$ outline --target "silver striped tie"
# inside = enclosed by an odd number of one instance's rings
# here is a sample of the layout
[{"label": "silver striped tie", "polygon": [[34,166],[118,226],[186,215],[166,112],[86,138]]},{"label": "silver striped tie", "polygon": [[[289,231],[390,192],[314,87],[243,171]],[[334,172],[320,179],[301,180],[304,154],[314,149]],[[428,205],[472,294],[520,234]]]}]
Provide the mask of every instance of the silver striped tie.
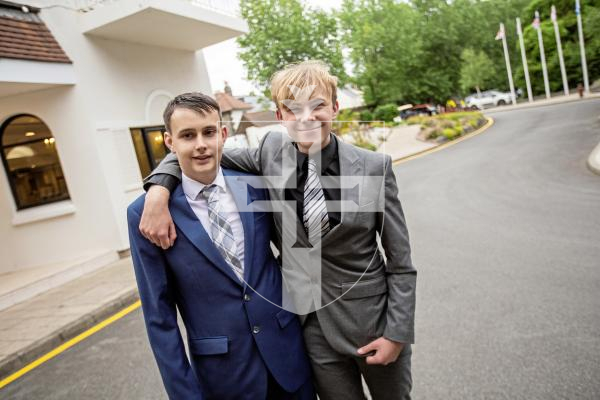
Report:
[{"label": "silver striped tie", "polygon": [[330,229],[329,220],[324,194],[317,171],[316,163],[313,158],[308,160],[308,174],[304,189],[304,200],[303,221],[308,237],[310,243],[314,245],[320,240],[321,236],[327,233]]},{"label": "silver striped tie", "polygon": [[231,267],[233,271],[240,281],[243,281],[243,267],[238,257],[237,248],[232,229],[227,219],[225,214],[221,212],[221,207],[218,194],[218,187],[215,185],[207,185],[200,193],[203,198],[208,202],[208,213],[211,224],[211,233],[212,239],[219,252],[225,260]]}]

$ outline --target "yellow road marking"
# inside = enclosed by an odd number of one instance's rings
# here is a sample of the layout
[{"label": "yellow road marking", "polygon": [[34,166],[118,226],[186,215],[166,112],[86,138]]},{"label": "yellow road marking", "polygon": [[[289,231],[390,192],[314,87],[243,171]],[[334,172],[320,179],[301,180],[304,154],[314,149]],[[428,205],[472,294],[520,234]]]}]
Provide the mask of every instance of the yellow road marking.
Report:
[{"label": "yellow road marking", "polygon": [[456,139],[426,150],[398,159],[393,162],[393,165],[398,165],[405,162],[418,158],[425,155],[439,151],[446,148],[480,134],[486,130],[493,125],[494,119],[490,117],[486,117],[487,121],[483,126],[475,131]]},{"label": "yellow road marking", "polygon": [[0,389],[4,387],[49,360],[53,358],[92,335],[135,310],[141,306],[141,303],[138,299],[138,301],[92,327],[42,356],[6,378],[0,381]]}]

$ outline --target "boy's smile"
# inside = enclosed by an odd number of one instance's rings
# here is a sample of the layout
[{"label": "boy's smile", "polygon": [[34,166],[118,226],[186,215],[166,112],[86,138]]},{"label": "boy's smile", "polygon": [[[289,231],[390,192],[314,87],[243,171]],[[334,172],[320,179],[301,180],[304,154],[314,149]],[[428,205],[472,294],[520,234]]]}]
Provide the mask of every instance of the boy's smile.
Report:
[{"label": "boy's smile", "polygon": [[285,100],[276,113],[277,117],[287,129],[290,136],[297,144],[300,151],[304,153],[313,153],[319,151],[329,143],[332,121],[336,118],[339,106],[337,100],[333,105],[327,95],[321,91],[316,90],[308,101]]}]

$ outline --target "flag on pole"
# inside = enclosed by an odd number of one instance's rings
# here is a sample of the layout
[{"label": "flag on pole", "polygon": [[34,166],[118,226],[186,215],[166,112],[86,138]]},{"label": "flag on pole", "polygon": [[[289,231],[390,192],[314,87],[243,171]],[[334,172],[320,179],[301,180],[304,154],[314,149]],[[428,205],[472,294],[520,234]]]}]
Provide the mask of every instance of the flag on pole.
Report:
[{"label": "flag on pole", "polygon": [[552,5],[551,10],[551,20],[554,22],[558,21],[557,20],[556,9],[554,5]]},{"label": "flag on pole", "polygon": [[539,14],[536,14],[536,15],[532,23],[532,27],[537,30],[540,28],[540,21]]},{"label": "flag on pole", "polygon": [[502,40],[504,37],[504,31],[503,26],[501,26],[496,35],[495,40]]}]

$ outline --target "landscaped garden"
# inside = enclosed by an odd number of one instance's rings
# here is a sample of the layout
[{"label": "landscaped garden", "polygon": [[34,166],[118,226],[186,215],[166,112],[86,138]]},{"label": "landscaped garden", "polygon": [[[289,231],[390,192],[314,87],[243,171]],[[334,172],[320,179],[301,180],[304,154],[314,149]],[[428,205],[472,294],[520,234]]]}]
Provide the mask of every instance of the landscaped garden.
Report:
[{"label": "landscaped garden", "polygon": [[483,126],[488,120],[479,112],[455,112],[431,116],[414,116],[407,119],[405,123],[409,125],[419,124],[421,128],[420,132],[417,137],[419,140],[428,141],[434,141],[438,143],[453,140],[464,135],[472,132]]}]

